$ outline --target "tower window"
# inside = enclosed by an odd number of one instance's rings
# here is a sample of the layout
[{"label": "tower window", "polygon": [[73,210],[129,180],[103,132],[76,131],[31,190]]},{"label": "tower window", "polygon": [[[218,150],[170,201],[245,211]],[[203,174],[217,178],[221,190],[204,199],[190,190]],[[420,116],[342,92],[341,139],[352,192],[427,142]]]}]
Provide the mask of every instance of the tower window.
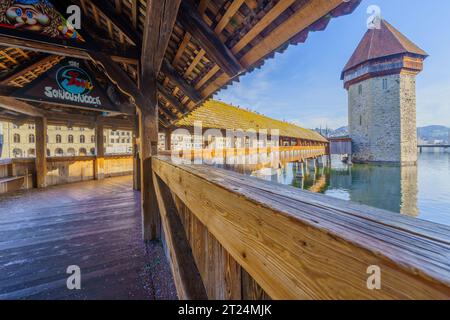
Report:
[{"label": "tower window", "polygon": [[382,80],[382,86],[383,90],[387,90],[388,86],[388,81],[386,78]]},{"label": "tower window", "polygon": [[358,94],[361,95],[362,93],[362,87],[361,83],[358,87]]}]

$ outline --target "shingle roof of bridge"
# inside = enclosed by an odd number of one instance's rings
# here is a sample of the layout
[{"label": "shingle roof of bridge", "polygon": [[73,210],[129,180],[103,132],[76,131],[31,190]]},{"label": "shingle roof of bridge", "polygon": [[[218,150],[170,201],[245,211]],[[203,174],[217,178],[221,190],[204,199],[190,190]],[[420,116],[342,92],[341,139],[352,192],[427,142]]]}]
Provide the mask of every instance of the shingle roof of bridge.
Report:
[{"label": "shingle roof of bridge", "polygon": [[410,53],[426,57],[427,53],[415,44],[385,20],[381,20],[381,29],[369,29],[366,33],[348,62],[344,68],[344,72],[357,66],[363,63],[371,60],[394,55]]},{"label": "shingle roof of bridge", "polygon": [[232,129],[240,129],[245,130],[254,129],[254,130],[267,129],[269,133],[271,129],[279,129],[279,136],[298,138],[309,140],[326,142],[327,140],[318,133],[312,130],[303,128],[290,123],[281,121],[259,114],[218,101],[212,100],[208,101],[188,115],[179,120],[175,126],[193,127],[195,121],[201,121],[203,128]]}]

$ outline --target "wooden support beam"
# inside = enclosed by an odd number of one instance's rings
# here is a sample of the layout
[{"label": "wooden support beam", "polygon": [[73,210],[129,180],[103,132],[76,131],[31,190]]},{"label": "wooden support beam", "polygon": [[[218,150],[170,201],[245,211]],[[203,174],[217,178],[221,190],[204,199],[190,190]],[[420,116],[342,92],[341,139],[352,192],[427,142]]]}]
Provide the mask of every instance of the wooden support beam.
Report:
[{"label": "wooden support beam", "polygon": [[35,138],[36,152],[35,164],[36,176],[36,188],[46,188],[47,163],[46,158],[47,157],[46,153],[47,145],[47,122],[46,118],[42,117],[37,117],[39,118],[35,118],[35,132],[36,140]]},{"label": "wooden support beam", "polygon": [[139,191],[140,189],[140,170],[141,166],[140,161],[140,145],[139,124],[138,117],[136,117],[135,121],[135,125],[133,131],[133,140],[132,138],[133,144],[133,189]]},{"label": "wooden support beam", "polygon": [[96,123],[95,131],[96,139],[96,156],[94,162],[94,176],[95,180],[100,180],[104,179],[104,156],[105,152],[104,147],[104,128],[103,123],[99,121],[99,122]]},{"label": "wooden support beam", "polygon": [[145,83],[147,78],[150,81],[158,76],[170,38],[176,19],[181,0],[156,0],[148,3],[146,13],[146,19],[144,27],[144,33],[142,42],[141,59],[141,83],[140,88],[145,91]]},{"label": "wooden support beam", "polygon": [[26,115],[34,117],[43,117],[44,113],[40,109],[33,106],[23,101],[10,97],[4,96],[0,96],[0,106],[1,108],[17,112]]},{"label": "wooden support beam", "polygon": [[169,128],[167,128],[164,133],[165,133],[165,150],[171,150],[171,134],[172,130]]},{"label": "wooden support beam", "polygon": [[140,172],[141,178],[140,182],[141,190],[141,197],[143,240],[152,240],[160,238],[160,220],[159,213],[152,176],[151,157],[157,154],[158,140],[158,114],[157,99],[156,78],[152,84],[147,83],[146,92],[147,103],[145,107],[141,107],[138,112],[139,116],[140,148],[140,155],[141,161]]},{"label": "wooden support beam", "polygon": [[196,103],[200,102],[202,100],[202,96],[189,84],[182,78],[167,60],[164,60],[162,66],[161,70],[170,80],[172,82],[183,91],[184,94],[188,96],[190,100],[194,101]]},{"label": "wooden support beam", "polygon": [[143,228],[143,236],[144,240],[151,240],[160,238],[160,217],[153,182],[151,166],[151,157],[157,154],[158,140],[158,114],[157,83],[156,79],[159,73],[176,19],[181,0],[156,0],[147,3],[146,14],[142,44],[140,67],[139,87],[145,95],[144,103],[140,105],[139,116],[140,147],[141,165],[141,193]]},{"label": "wooden support beam", "polygon": [[191,0],[182,1],[180,8],[180,13],[178,19],[182,25],[197,41],[206,52],[209,58],[213,60],[223,70],[231,77],[238,75],[243,69],[242,67],[233,54],[221,41],[219,37],[209,27],[195,8]]}]

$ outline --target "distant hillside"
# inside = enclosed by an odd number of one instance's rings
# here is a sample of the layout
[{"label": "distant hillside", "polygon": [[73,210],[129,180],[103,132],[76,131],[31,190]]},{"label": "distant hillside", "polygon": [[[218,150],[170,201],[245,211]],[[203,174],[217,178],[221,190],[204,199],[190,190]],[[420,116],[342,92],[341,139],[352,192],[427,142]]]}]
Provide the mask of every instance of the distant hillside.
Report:
[{"label": "distant hillside", "polygon": [[442,140],[447,143],[450,143],[449,138],[450,132],[450,128],[443,126],[436,125],[432,125],[430,126],[422,127],[418,128],[418,135],[419,139],[420,139],[427,142],[432,143],[436,140]]},{"label": "distant hillside", "polygon": [[[450,143],[449,138],[450,140],[450,128],[444,126],[436,125],[430,125],[432,126],[419,127],[417,130],[418,134],[418,138],[423,141],[429,143],[433,143],[437,140],[442,140],[446,143]],[[337,129],[322,129],[316,128],[315,130],[325,136],[332,137],[336,137],[345,136],[349,134],[348,130],[348,126],[344,126]]]}]

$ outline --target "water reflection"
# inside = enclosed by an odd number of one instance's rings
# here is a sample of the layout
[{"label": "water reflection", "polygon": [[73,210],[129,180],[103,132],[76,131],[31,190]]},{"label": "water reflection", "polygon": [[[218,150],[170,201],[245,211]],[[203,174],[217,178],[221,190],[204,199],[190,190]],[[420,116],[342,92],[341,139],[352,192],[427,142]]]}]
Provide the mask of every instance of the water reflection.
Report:
[{"label": "water reflection", "polygon": [[[289,185],[306,190],[322,193],[338,198],[352,201],[387,210],[444,224],[450,225],[450,154],[446,152],[423,152],[419,158],[418,166],[360,165],[347,166],[337,158],[333,158],[332,167],[320,166],[314,171],[311,161],[309,167],[301,176],[301,167],[296,163],[290,162],[280,163],[279,167],[270,168],[250,168],[240,165],[239,172],[277,183]],[[234,169],[233,166],[226,166],[227,169]]]}]

